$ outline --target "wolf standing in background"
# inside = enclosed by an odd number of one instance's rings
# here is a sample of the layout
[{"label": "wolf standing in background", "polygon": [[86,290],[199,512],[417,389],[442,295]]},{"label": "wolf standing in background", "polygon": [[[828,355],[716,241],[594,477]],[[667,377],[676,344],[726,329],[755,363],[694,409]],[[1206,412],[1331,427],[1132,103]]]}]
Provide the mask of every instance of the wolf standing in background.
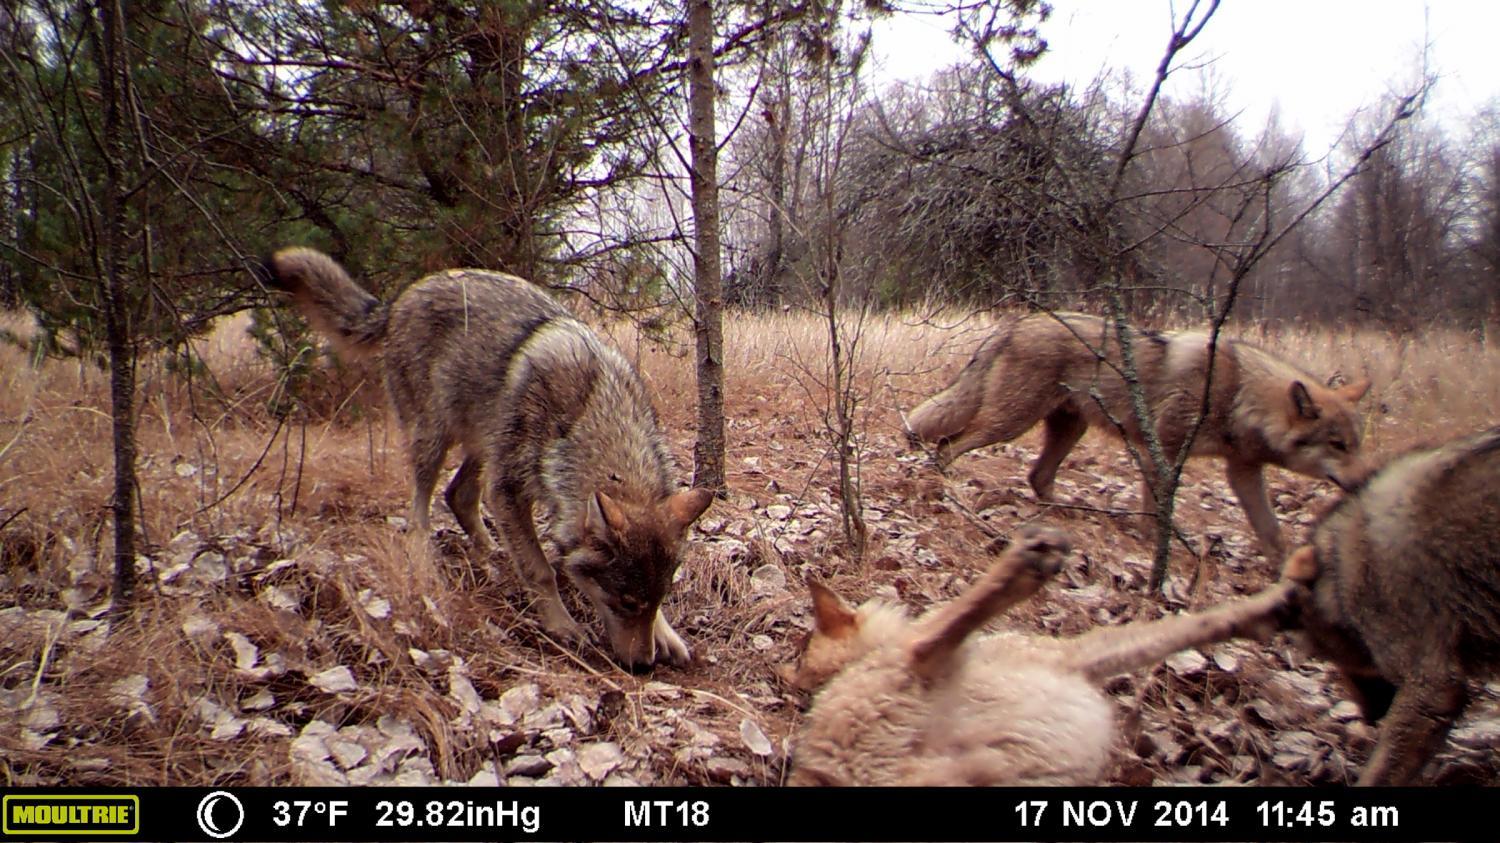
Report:
[{"label": "wolf standing in background", "polygon": [[954,601],[912,621],[900,607],[872,601],[855,610],[827,588],[812,584],[816,627],[797,663],[782,674],[789,683],[809,690],[821,686],[795,744],[790,785],[1056,786],[1097,784],[1106,769],[1115,732],[1114,707],[1099,688],[1107,677],[1151,665],[1178,650],[1240,636],[1261,636],[1278,628],[1302,586],[1287,579],[1257,594],[1201,612],[1099,629],[1071,639],[1009,633],[970,637],[994,615],[1037,591],[1060,567],[1069,543],[1058,531],[1033,528],[1019,535],[985,575]]},{"label": "wolf standing in background", "polygon": [[554,571],[541,550],[533,520],[533,504],[543,505],[550,515],[550,532],[562,552],[561,567],[588,598],[603,621],[614,654],[629,667],[649,666],[664,656],[679,665],[690,661],[689,649],[659,610],[673,579],[688,528],[709,506],[713,494],[704,488],[673,492],[665,446],[649,396],[632,366],[552,298],[521,278],[479,270],[453,270],[424,277],[385,305],[360,288],[333,259],[315,250],[289,247],[267,261],[271,284],[290,293],[299,310],[345,354],[375,356],[399,422],[409,438],[413,485],[409,528],[425,539],[429,532],[429,504],[446,452],[458,444],[464,459],[444,495],[458,522],[482,553],[496,549],[480,516],[479,501],[484,494],[520,576],[536,594],[544,628],[565,640],[578,641],[584,634],[561,601]]},{"label": "wolf standing in background", "polygon": [[1287,569],[1301,568],[1314,585],[1300,617],[1312,649],[1335,662],[1368,721],[1380,721],[1379,741],[1358,783],[1362,785],[1405,785],[1415,783],[1429,759],[1442,747],[1449,729],[1467,704],[1467,678],[1494,674],[1500,665],[1500,427],[1432,449],[1413,451],[1391,461],[1326,514],[1315,527],[1312,544],[1293,553]]},{"label": "wolf standing in background", "polygon": [[[1059,465],[1091,425],[1118,432],[1117,421],[1133,442],[1144,441],[1123,379],[1113,367],[1120,366],[1119,344],[1112,325],[1100,318],[1078,314],[1031,314],[1008,321],[985,340],[952,384],[914,409],[907,422],[917,441],[936,444],[941,466],[970,450],[1019,437],[1041,420],[1045,425],[1045,443],[1027,478],[1040,500],[1048,500]],[[1350,489],[1365,472],[1359,457],[1360,422],[1354,405],[1369,387],[1368,379],[1340,389],[1324,388],[1305,372],[1253,346],[1221,337],[1216,346],[1208,411],[1189,454],[1224,457],[1228,482],[1249,519],[1264,554],[1278,561],[1282,556],[1281,536],[1264,487],[1262,467],[1269,463]],[[1208,364],[1208,334],[1200,333],[1161,334],[1136,330],[1131,344],[1149,409],[1167,459],[1173,459],[1198,418]],[[1151,511],[1153,498],[1149,479],[1142,486],[1142,508]]]}]

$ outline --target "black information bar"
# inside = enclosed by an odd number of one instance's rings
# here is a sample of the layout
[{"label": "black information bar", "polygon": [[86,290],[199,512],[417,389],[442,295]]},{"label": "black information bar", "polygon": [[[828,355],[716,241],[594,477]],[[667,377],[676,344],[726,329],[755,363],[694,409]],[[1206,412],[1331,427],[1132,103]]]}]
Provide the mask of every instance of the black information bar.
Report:
[{"label": "black information bar", "polygon": [[0,840],[294,841],[478,841],[482,840],[597,841],[1388,841],[1497,840],[1495,791],[1476,788],[1317,789],[1313,788],[1023,788],[966,789],[582,788],[350,788],[212,788],[0,789],[4,813]]}]

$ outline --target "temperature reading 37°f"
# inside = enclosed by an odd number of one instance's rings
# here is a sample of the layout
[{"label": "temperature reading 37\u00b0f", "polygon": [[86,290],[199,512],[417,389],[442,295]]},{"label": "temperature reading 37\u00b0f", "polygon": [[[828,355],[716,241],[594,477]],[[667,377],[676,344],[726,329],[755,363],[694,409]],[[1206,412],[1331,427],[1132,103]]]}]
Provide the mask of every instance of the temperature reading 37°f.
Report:
[{"label": "temperature reading 37\u00b0f", "polygon": [[273,822],[280,827],[288,827],[305,828],[310,814],[314,818],[314,822],[322,822],[326,818],[327,827],[335,827],[339,818],[349,815],[349,802],[342,800],[294,800],[290,801],[276,801],[273,805]]}]

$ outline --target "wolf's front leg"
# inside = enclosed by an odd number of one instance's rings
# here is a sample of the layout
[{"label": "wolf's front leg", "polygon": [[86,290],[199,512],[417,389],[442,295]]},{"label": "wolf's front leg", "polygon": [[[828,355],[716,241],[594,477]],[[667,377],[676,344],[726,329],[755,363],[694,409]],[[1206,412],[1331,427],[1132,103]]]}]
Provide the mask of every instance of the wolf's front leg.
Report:
[{"label": "wolf's front leg", "polygon": [[541,614],[541,623],[548,633],[568,643],[581,643],[587,637],[584,629],[576,622],[563,604],[559,593],[554,569],[546,559],[540,546],[532,519],[530,503],[495,490],[491,495],[491,508],[505,540],[517,572],[536,597],[536,608]]},{"label": "wolf's front leg", "polygon": [[1380,723],[1380,736],[1376,747],[1358,781],[1359,786],[1408,786],[1416,784],[1428,762],[1442,747],[1456,717],[1462,713],[1466,700],[1466,684],[1461,673],[1446,669],[1446,664],[1428,668],[1426,674],[1409,678],[1396,693],[1390,709]]},{"label": "wolf's front leg", "polygon": [[1284,555],[1278,523],[1271,507],[1264,483],[1261,465],[1244,464],[1231,461],[1226,465],[1226,479],[1239,501],[1257,538],[1262,554],[1273,561],[1283,559]]},{"label": "wolf's front leg", "polygon": [[662,610],[658,608],[653,627],[653,633],[658,661],[666,660],[679,667],[687,666],[691,659],[691,653],[686,643],[671,626]]}]

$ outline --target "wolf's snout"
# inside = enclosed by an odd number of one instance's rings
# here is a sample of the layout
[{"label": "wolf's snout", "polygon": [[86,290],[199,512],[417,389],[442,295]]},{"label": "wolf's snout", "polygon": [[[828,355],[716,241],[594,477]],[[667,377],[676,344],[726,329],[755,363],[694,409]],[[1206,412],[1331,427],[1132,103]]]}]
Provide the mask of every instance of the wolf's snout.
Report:
[{"label": "wolf's snout", "polygon": [[655,649],[652,642],[648,641],[644,648],[637,648],[627,652],[616,648],[615,654],[618,661],[630,672],[638,675],[651,672],[655,664]]},{"label": "wolf's snout", "polygon": [[646,613],[644,621],[633,619],[622,619],[606,616],[606,627],[611,648],[620,664],[631,672],[638,674],[649,672],[656,662],[657,648],[652,632],[652,620],[655,613]]},{"label": "wolf's snout", "polygon": [[631,647],[627,649],[616,647],[616,658],[632,673],[639,674],[651,671],[655,664],[656,658],[654,643],[648,638],[647,642],[642,646]]},{"label": "wolf's snout", "polygon": [[1361,465],[1327,472],[1327,478],[1347,494],[1357,491],[1363,484],[1369,475],[1368,469]]}]

